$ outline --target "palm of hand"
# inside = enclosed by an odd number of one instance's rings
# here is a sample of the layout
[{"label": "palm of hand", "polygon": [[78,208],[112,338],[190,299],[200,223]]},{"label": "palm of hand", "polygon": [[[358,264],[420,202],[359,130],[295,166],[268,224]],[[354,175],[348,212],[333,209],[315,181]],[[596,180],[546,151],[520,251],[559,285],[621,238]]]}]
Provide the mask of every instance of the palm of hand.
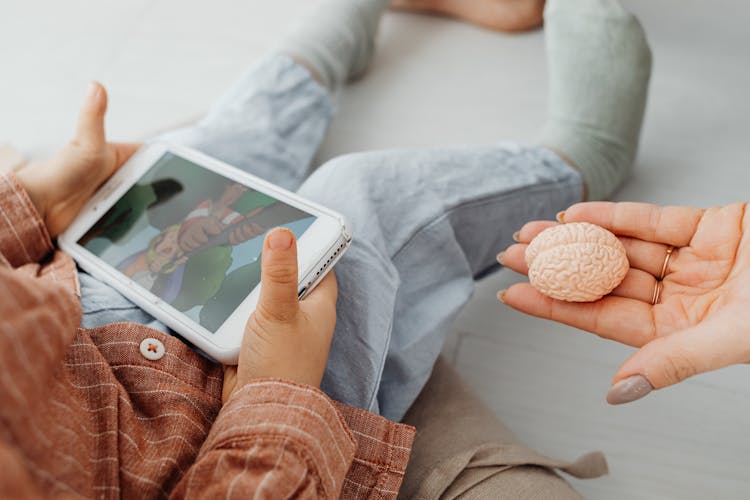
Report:
[{"label": "palm of hand", "polygon": [[[595,203],[576,204],[563,214],[565,222],[588,222],[602,226],[616,234],[625,246],[631,266],[622,284],[608,296],[594,303],[568,303],[556,301],[542,295],[526,283],[513,285],[500,296],[505,303],[523,312],[574,326],[640,349],[622,365],[615,376],[616,382],[638,374],[643,375],[655,389],[668,386],[695,374],[734,364],[750,362],[750,321],[746,318],[750,309],[750,245],[745,238],[750,232],[750,219],[745,216],[746,204],[742,203],[704,210],[686,207],[660,207],[637,203]],[[519,244],[511,246],[503,255],[502,263],[518,272],[527,273],[523,257],[528,242],[552,223],[539,221],[527,224],[519,233]],[[661,283],[657,285],[669,246],[674,247]],[[661,286],[660,300],[653,305],[654,290]]]},{"label": "palm of hand", "polygon": [[89,145],[83,145],[74,140],[50,159],[41,163],[33,163],[26,167],[38,170],[38,174],[43,181],[42,188],[47,194],[44,206],[44,218],[49,232],[53,235],[60,234],[70,223],[102,183],[106,181],[125,161],[132,153],[132,147],[107,143],[93,147]]},{"label": "palm of hand", "polygon": [[687,246],[676,249],[670,261],[668,270],[663,282],[662,301],[654,307],[654,327],[656,335],[663,336],[711,320],[723,319],[729,323],[733,323],[728,316],[750,304],[750,246],[742,245],[745,234],[750,234],[750,222],[744,217],[745,204],[739,204],[706,210],[700,218],[694,233]]}]

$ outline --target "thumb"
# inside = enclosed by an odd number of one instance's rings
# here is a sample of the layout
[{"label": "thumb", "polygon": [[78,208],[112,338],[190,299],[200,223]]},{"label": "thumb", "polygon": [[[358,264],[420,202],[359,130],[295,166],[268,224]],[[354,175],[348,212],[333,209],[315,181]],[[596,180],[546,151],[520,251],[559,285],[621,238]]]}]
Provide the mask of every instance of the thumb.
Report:
[{"label": "thumb", "polygon": [[100,83],[93,81],[89,83],[89,87],[81,109],[79,115],[75,140],[83,146],[99,147],[104,145],[106,141],[104,125],[104,118],[107,107],[107,96],[106,91]]},{"label": "thumb", "polygon": [[262,257],[261,274],[261,288],[257,311],[271,320],[287,321],[295,316],[299,308],[298,293],[298,283],[297,252],[294,235],[290,230],[283,228],[277,228],[268,233],[265,239]]},{"label": "thumb", "polygon": [[738,329],[730,328],[726,325],[706,323],[651,341],[640,349],[621,366],[614,378],[614,382],[607,395],[607,401],[611,404],[622,404],[637,400],[647,395],[654,389],[659,389],[676,384],[694,375],[714,370],[745,361],[747,357],[747,348],[741,348],[747,341],[737,335]]}]

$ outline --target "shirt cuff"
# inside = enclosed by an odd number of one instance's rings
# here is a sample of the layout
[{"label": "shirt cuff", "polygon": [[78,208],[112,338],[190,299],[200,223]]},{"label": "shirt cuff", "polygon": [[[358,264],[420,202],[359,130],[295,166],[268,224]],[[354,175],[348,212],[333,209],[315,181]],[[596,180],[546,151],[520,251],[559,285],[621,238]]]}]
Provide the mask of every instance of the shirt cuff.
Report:
[{"label": "shirt cuff", "polygon": [[346,421],[349,429],[357,440],[357,451],[343,487],[342,498],[356,498],[359,491],[372,491],[375,498],[396,498],[404,477],[416,431],[412,426],[396,423],[378,415],[359,409],[353,408],[338,402],[333,402]]},{"label": "shirt cuff", "polygon": [[308,456],[310,465],[325,491],[334,494],[341,491],[342,485],[355,453],[356,441],[348,429],[345,421],[332,402],[326,395],[316,388],[276,379],[258,379],[242,387],[234,393],[220,411],[202,448],[201,455],[218,448],[235,448],[239,446],[251,446],[254,439],[266,436],[284,436],[292,446],[296,445],[297,449]]},{"label": "shirt cuff", "polygon": [[51,239],[44,223],[33,204],[13,173],[0,174],[0,253],[14,268],[26,264],[39,262],[53,250]]}]

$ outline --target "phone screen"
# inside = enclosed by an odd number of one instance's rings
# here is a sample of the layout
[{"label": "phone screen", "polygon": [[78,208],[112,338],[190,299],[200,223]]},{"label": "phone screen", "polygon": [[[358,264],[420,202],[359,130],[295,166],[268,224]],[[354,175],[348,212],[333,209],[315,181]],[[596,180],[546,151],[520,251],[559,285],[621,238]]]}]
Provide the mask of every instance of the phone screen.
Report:
[{"label": "phone screen", "polygon": [[276,227],[287,227],[299,238],[315,221],[315,216],[204,168],[168,151],[77,241],[80,245],[159,298],[214,333],[260,282],[260,259],[265,233]]}]

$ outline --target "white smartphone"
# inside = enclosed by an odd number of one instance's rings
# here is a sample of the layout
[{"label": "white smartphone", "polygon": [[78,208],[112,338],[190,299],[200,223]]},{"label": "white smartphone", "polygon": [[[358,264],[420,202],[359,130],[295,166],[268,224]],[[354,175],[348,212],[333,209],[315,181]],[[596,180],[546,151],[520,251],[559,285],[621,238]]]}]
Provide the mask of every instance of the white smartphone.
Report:
[{"label": "white smartphone", "polygon": [[228,364],[236,364],[246,322],[256,306],[260,290],[260,259],[265,233],[280,225],[294,232],[298,241],[299,295],[302,300],[320,281],[342,255],[351,241],[349,225],[343,216],[215,159],[188,148],[162,143],[154,143],[143,147],[101,187],[58,241],[60,247],[71,255],[86,272],[113,287],[215,360]]}]

